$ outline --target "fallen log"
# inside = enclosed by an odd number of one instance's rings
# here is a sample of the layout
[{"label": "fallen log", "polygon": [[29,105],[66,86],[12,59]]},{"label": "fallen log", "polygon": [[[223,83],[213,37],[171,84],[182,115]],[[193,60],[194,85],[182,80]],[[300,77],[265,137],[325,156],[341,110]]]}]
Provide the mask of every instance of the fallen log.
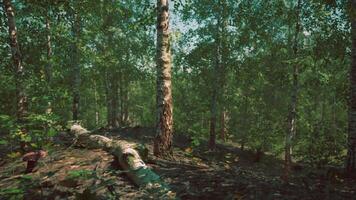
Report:
[{"label": "fallen log", "polygon": [[118,162],[121,168],[125,171],[127,175],[133,183],[140,187],[148,187],[152,189],[157,190],[157,189],[161,192],[168,193],[169,196],[171,196],[172,192],[170,192],[168,185],[164,183],[162,179],[147,166],[141,158],[139,154],[135,149],[136,145],[132,143],[129,143],[123,140],[114,140],[101,135],[94,135],[89,131],[79,125],[74,125],[70,128],[70,132],[74,137],[74,145],[84,147],[90,149],[95,149],[100,148],[114,155]]}]

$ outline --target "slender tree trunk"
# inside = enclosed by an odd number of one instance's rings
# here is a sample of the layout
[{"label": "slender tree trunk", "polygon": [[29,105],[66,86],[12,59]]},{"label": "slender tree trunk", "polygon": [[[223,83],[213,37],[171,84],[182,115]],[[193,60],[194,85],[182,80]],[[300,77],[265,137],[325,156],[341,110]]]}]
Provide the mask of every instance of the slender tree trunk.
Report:
[{"label": "slender tree trunk", "polygon": [[24,85],[24,68],[22,64],[22,57],[19,46],[18,39],[16,24],[15,17],[14,9],[12,5],[11,0],[3,0],[4,8],[6,13],[10,40],[9,41],[11,49],[13,63],[13,67],[15,72],[16,98],[17,110],[16,114],[18,123],[24,123],[24,118],[27,113],[27,96]]},{"label": "slender tree trunk", "polygon": [[120,123],[123,127],[124,121],[124,93],[123,82],[124,84],[123,76],[123,72],[121,69],[119,76],[119,95],[120,103],[119,101],[120,107],[120,115],[119,117]]},{"label": "slender tree trunk", "polygon": [[351,177],[356,177],[356,0],[352,0],[351,16],[350,14],[352,28],[351,31],[352,38],[351,61],[350,76],[349,74],[350,82],[350,95],[349,106],[348,129],[348,151],[346,161],[346,170],[347,174]]},{"label": "slender tree trunk", "polygon": [[157,117],[156,136],[154,140],[154,155],[161,157],[170,156],[172,155],[172,148],[173,126],[173,105],[172,101],[171,80],[171,56],[169,34],[169,0],[157,0],[157,51],[156,55],[157,69]]},{"label": "slender tree trunk", "polygon": [[128,94],[129,90],[128,89],[129,85],[127,81],[126,84],[123,95],[123,114],[122,118],[123,122],[123,125],[128,125],[129,123],[129,109],[128,111],[129,103]]},{"label": "slender tree trunk", "polygon": [[[126,126],[127,125],[129,125],[129,91],[130,81],[128,78],[124,78],[124,75],[121,79],[123,83],[122,82],[123,86],[121,89],[122,95],[121,94],[122,100],[121,98],[122,104],[122,112],[121,114],[122,124]],[[126,55],[125,62],[126,66],[129,66],[130,64],[130,59],[129,52],[127,52]]]},{"label": "slender tree trunk", "polygon": [[[47,13],[46,18],[46,28],[47,36],[46,41],[47,55],[47,59],[45,68],[45,72],[46,80],[48,84],[49,92],[51,91],[52,73],[52,67],[51,62],[52,52],[51,37],[51,33],[50,20],[49,13]],[[46,112],[47,114],[51,114],[52,112],[52,105],[51,101],[48,101],[48,106],[47,104]]]},{"label": "slender tree trunk", "polygon": [[[106,88],[107,110],[107,128],[115,128],[119,127],[118,111],[119,105],[119,96],[118,92],[119,88],[119,74],[117,71],[117,66],[113,66],[113,63],[109,60],[105,63],[106,71],[106,82],[105,80]],[[113,19],[112,12],[109,7],[110,7],[112,2],[108,0],[102,1],[102,17],[105,18],[101,28],[105,31],[106,36],[105,41],[106,45],[103,45],[104,53],[111,50],[110,48],[113,43],[113,38],[114,32],[110,30],[113,24]],[[107,56],[105,59],[109,59]]]},{"label": "slender tree trunk", "polygon": [[[216,140],[216,131],[217,111],[217,107],[219,94],[219,88],[220,84],[214,84],[213,83],[212,96],[210,107],[210,115],[211,113],[210,120],[210,130],[209,145],[209,149],[213,150],[214,148],[215,150]],[[214,81],[215,83],[219,83],[221,80],[221,69],[221,47],[220,26],[220,16],[218,16],[217,25],[217,30],[215,38],[216,54],[215,60],[214,71],[215,76],[214,77]]]},{"label": "slender tree trunk", "polygon": [[210,126],[210,130],[209,145],[209,149],[215,149],[216,141],[216,128],[217,104],[217,92],[215,88],[214,87],[213,91],[211,103],[211,108]]},{"label": "slender tree trunk", "polygon": [[129,91],[129,80],[125,79],[121,71],[120,76],[120,85],[119,89],[120,97],[120,114],[119,118],[120,120],[120,124],[124,126],[128,125],[129,118],[128,113],[129,113],[128,109],[129,103],[128,95]]},{"label": "slender tree trunk", "polygon": [[94,80],[94,86],[93,84],[94,89],[93,87],[94,93],[94,101],[95,117],[95,126],[97,127],[99,124],[99,111],[98,100],[99,102],[98,98],[97,85],[95,79]]},{"label": "slender tree trunk", "polygon": [[123,92],[124,88],[123,87],[123,73],[121,69],[119,72],[119,109],[120,107],[119,112],[119,122],[122,127],[123,121],[124,123],[123,116],[123,112],[124,106],[123,101],[124,97],[123,96]]},{"label": "slender tree trunk", "polygon": [[111,109],[111,125],[112,123],[113,128],[115,128],[119,127],[118,114],[118,95],[119,97],[118,90],[118,73],[116,72],[114,72],[112,78],[113,78],[111,82],[112,82],[111,95],[112,101],[111,99],[111,104],[112,108]]},{"label": "slender tree trunk", "polygon": [[227,63],[228,53],[228,48],[227,41],[228,43],[227,29],[228,23],[227,18],[227,14],[226,9],[227,11],[227,5],[225,0],[221,0],[223,1],[220,1],[221,5],[221,18],[222,18],[220,43],[221,47],[220,49],[221,53],[220,53],[221,58],[220,63],[221,61],[219,72],[220,70],[220,78],[221,92],[220,96],[221,110],[220,132],[220,136],[223,141],[226,141],[226,134],[227,130],[226,125],[226,117],[227,111],[226,113],[225,100],[227,91],[226,90],[226,78],[227,80],[226,73],[227,67],[228,61]]},{"label": "slender tree trunk", "polygon": [[105,74],[105,92],[106,96],[107,110],[107,126],[110,130],[113,126],[112,121],[112,110],[111,112],[112,106],[112,100],[110,91],[111,91],[110,75],[109,74],[108,69],[106,69]]},{"label": "slender tree trunk", "polygon": [[[24,68],[22,64],[22,57],[18,41],[17,31],[15,17],[14,9],[12,5],[11,0],[3,0],[4,8],[6,13],[10,40],[9,40],[13,62],[13,66],[15,73],[16,98],[16,113],[17,123],[21,124],[25,124],[25,118],[27,114],[28,105],[27,102],[27,96],[24,84],[25,77]],[[20,141],[20,149],[25,152],[26,142]],[[26,133],[25,128],[22,128],[22,132]]]},{"label": "slender tree trunk", "polygon": [[52,53],[51,36],[51,32],[50,21],[49,14],[47,14],[46,19],[46,27],[47,37],[46,41],[47,53],[47,61],[45,69],[46,78],[48,83],[50,84],[51,83],[52,75],[52,68],[51,61]]},{"label": "slender tree trunk", "polygon": [[221,122],[220,136],[222,141],[226,142],[226,131],[227,133],[226,124],[226,114],[227,116],[225,109],[223,112],[222,110],[221,116],[221,120],[220,124]]},{"label": "slender tree trunk", "polygon": [[[297,64],[293,64],[293,82],[291,100],[289,117],[288,118],[288,129],[285,140],[285,159],[284,163],[285,171],[284,177],[287,182],[291,170],[292,158],[292,142],[296,134],[296,127],[297,129],[296,121],[297,111],[298,89],[299,85],[298,80],[299,72],[299,68]],[[296,15],[297,19],[295,26],[295,31],[293,49],[293,53],[295,57],[297,57],[298,51],[298,37],[300,30],[300,21],[299,23],[301,4],[301,0],[298,0],[297,5]]]},{"label": "slender tree trunk", "polygon": [[79,47],[79,43],[81,19],[78,13],[75,13],[74,18],[73,26],[72,29],[75,41],[73,45],[72,59],[73,69],[73,76],[74,74],[73,81],[73,105],[72,109],[73,119],[75,121],[79,119],[80,89],[81,82],[80,71],[80,59],[79,52],[80,54]]}]

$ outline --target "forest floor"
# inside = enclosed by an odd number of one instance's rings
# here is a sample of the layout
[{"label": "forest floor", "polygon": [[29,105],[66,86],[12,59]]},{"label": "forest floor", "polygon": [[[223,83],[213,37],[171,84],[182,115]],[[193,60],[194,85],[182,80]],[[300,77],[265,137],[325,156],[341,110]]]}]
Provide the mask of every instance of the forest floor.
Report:
[{"label": "forest floor", "polygon": [[[208,151],[205,144],[193,149],[189,146],[189,140],[183,137],[176,137],[174,151],[174,160],[167,161],[155,158],[150,154],[147,160],[147,164],[168,183],[178,198],[183,199],[333,199],[356,199],[356,180],[350,180],[337,177],[337,174],[329,176],[325,171],[304,167],[294,171],[288,185],[281,180],[282,169],[282,161],[272,156],[264,155],[259,162],[255,162],[255,154],[249,150],[243,151],[234,144],[218,144],[216,151]],[[41,160],[35,172],[24,175],[26,163],[19,157],[13,156],[2,156],[0,160],[0,199],[125,199],[159,199],[156,195],[146,189],[140,189],[135,186],[127,179],[122,171],[116,169],[111,155],[101,150],[89,150],[57,145],[49,149],[49,156]],[[152,154],[153,129],[137,127],[117,130],[103,134],[109,137],[145,144]]]}]

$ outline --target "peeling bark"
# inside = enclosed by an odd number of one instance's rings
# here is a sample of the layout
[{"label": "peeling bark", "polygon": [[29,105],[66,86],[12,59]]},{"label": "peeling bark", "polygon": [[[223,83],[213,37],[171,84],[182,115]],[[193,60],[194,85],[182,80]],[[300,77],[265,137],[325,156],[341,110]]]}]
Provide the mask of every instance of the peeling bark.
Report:
[{"label": "peeling bark", "polygon": [[141,187],[146,186],[150,184],[158,184],[158,189],[162,191],[168,191],[169,187],[163,182],[159,176],[150,169],[148,167],[144,162],[136,149],[137,145],[133,143],[129,143],[125,141],[121,140],[113,140],[103,136],[99,135],[92,135],[91,132],[85,129],[79,125],[73,125],[70,130],[70,132],[75,138],[75,145],[77,146],[84,147],[90,149],[95,149],[100,148],[114,155],[116,158],[121,168],[126,171],[127,175],[134,184]]},{"label": "peeling bark", "polygon": [[159,157],[171,156],[172,154],[173,121],[173,105],[172,101],[171,80],[171,56],[169,34],[169,0],[157,0],[157,50],[156,54],[157,72],[157,97],[156,101],[157,105],[157,115],[156,136],[154,140],[154,154]]}]

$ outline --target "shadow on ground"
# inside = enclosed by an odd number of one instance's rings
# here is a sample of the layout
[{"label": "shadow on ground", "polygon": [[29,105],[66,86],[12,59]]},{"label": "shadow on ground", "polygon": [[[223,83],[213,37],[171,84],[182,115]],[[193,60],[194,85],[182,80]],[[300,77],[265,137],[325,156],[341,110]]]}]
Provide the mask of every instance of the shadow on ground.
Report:
[{"label": "shadow on ground", "polygon": [[[214,152],[204,148],[208,145],[204,143],[199,147],[191,149],[189,138],[179,135],[175,137],[174,160],[164,160],[156,158],[150,153],[146,163],[168,183],[179,198],[184,199],[333,199],[351,199],[355,197],[356,185],[354,180],[348,180],[337,177],[331,180],[327,179],[322,173],[313,172],[314,169],[305,167],[301,170],[294,172],[289,184],[283,183],[280,178],[282,170],[282,161],[270,155],[263,156],[260,162],[254,162],[254,153],[250,151],[241,151],[235,144],[219,144]],[[123,172],[113,167],[113,157],[104,151],[70,148],[57,145],[49,149],[49,155],[46,159],[42,160],[34,173],[24,175],[25,163],[18,157],[2,159],[0,167],[0,199],[132,199],[160,199],[158,197],[146,190],[137,188],[125,177]],[[143,144],[152,152],[152,142],[155,129],[140,127],[118,129],[110,131],[98,130],[96,132],[115,139],[122,139]]]}]

